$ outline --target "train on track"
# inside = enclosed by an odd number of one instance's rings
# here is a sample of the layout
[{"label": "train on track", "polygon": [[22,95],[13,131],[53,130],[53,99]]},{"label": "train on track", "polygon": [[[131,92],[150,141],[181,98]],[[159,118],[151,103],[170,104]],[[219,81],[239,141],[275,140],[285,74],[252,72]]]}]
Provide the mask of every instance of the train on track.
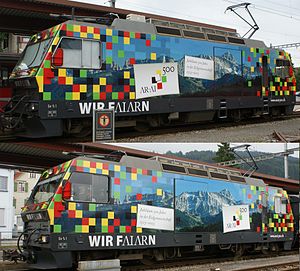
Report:
[{"label": "train on track", "polygon": [[66,134],[85,136],[92,131],[92,115],[95,109],[114,109],[116,116],[116,128],[133,127],[140,131],[153,127],[176,124],[202,122],[226,119],[237,121],[244,118],[265,115],[276,116],[292,113],[295,102],[296,82],[290,55],[282,50],[267,47],[262,41],[241,38],[233,29],[194,23],[163,21],[132,14],[126,19],[115,18],[108,25],[71,20],[32,36],[20,59],[10,77],[14,90],[10,102],[0,110],[0,126],[5,129],[11,129],[14,133],[28,137],[48,137]]},{"label": "train on track", "polygon": [[19,247],[22,257],[35,268],[43,269],[76,267],[78,261],[104,259],[139,260],[143,261],[172,259],[190,253],[203,253],[212,248],[240,255],[246,251],[270,251],[289,250],[295,245],[299,231],[299,197],[292,200],[285,190],[267,185],[261,180],[243,176],[238,170],[158,157],[147,159],[121,155],[117,158],[110,156],[100,158],[96,156],[79,156],[65,163],[45,171],[36,185],[22,212],[22,218],[24,222],[24,231],[19,239]]}]

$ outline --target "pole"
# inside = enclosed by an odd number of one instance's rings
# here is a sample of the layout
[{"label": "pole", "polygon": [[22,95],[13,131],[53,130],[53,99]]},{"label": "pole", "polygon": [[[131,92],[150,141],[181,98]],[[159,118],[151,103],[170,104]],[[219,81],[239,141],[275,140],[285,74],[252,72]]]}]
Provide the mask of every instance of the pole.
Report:
[{"label": "pole", "polygon": [[[289,178],[288,165],[288,155],[289,155],[287,152],[284,156],[284,176],[285,178]],[[287,144],[285,141],[284,146],[284,151],[286,152],[287,150]]]},{"label": "pole", "polygon": [[111,7],[115,8],[116,0],[110,0]]}]

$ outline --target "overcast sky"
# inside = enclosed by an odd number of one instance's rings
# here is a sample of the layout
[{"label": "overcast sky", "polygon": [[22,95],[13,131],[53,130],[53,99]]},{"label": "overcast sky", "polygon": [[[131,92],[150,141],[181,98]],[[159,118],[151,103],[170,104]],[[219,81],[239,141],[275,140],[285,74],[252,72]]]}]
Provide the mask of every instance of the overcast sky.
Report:
[{"label": "overcast sky", "polygon": [[[114,145],[118,145],[122,146],[136,149],[140,150],[151,151],[162,154],[168,151],[177,152],[181,151],[184,153],[195,150],[201,151],[204,150],[218,151],[218,143],[114,143]],[[284,143],[231,143],[230,146],[232,147],[239,146],[245,144],[250,144],[249,151],[257,151],[271,153],[275,153],[284,151]],[[299,147],[299,143],[288,143],[288,149],[295,148]],[[299,158],[299,150],[291,156]]]},{"label": "overcast sky", "polygon": [[[167,16],[228,27],[236,29],[242,35],[249,31],[249,26],[230,11],[224,12],[228,6],[244,2],[236,0],[211,0],[207,1],[201,0],[187,0],[183,1],[173,0],[154,0],[150,1],[146,0],[116,0],[116,7]],[[300,42],[300,0],[263,0],[251,0],[246,2],[251,3],[250,9],[260,29],[254,34],[253,38],[263,40],[268,46],[271,44],[275,45]],[[287,50],[292,54],[295,65],[300,67],[300,48],[296,49]],[[109,6],[109,0],[76,0],[74,1]],[[237,11],[243,16],[248,19],[249,17],[242,8]]]}]

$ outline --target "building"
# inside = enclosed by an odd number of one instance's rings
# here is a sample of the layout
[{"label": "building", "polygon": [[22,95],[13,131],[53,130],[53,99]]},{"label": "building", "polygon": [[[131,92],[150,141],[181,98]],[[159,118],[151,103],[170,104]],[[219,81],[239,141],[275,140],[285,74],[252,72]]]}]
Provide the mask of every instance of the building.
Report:
[{"label": "building", "polygon": [[40,174],[35,173],[23,172],[16,172],[14,178],[14,186],[13,201],[13,205],[15,212],[14,220],[15,230],[18,232],[22,232],[23,228],[23,222],[21,218],[21,214],[22,208],[25,204],[27,200],[30,195],[33,188],[37,182],[40,175]]},{"label": "building", "polygon": [[13,188],[14,180],[14,170],[0,168],[0,200],[1,198],[0,205],[0,240],[3,239],[11,239],[12,237],[13,228],[14,224],[14,219],[13,196],[13,192],[14,186]]}]

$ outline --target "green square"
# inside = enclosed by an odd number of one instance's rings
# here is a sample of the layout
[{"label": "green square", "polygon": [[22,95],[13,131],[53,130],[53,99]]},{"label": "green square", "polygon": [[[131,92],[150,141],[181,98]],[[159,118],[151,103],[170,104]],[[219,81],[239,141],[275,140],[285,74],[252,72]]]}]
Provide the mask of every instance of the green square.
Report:
[{"label": "green square", "polygon": [[246,188],[243,188],[242,191],[243,194],[246,194]]},{"label": "green square", "polygon": [[151,40],[156,40],[156,35],[152,34],[151,35]]},{"label": "green square", "polygon": [[130,38],[134,38],[133,39],[135,38],[135,33],[134,32],[130,32]]},{"label": "green square", "polygon": [[252,217],[249,217],[249,222],[252,223]]},{"label": "green square", "polygon": [[72,31],[73,33],[73,25],[69,24],[67,24],[66,29],[67,27],[67,31]]},{"label": "green square", "polygon": [[43,92],[43,100],[46,101],[51,101],[51,92]]},{"label": "green square", "polygon": [[65,95],[65,99],[68,100],[72,100],[72,92],[66,92]]},{"label": "green square", "polygon": [[124,58],[125,56],[125,54],[123,50],[118,50],[118,57],[120,58]]},{"label": "green square", "polygon": [[116,199],[120,199],[120,192],[114,192],[114,198]]},{"label": "green square", "polygon": [[75,232],[77,233],[81,233],[82,231],[82,225],[75,225]]},{"label": "green square", "polygon": [[134,78],[130,78],[130,86],[134,86],[135,84],[135,79]]},{"label": "green square", "polygon": [[87,70],[80,70],[80,77],[82,78],[86,78],[87,76]]},{"label": "green square", "polygon": [[259,49],[259,53],[262,54],[264,54],[264,49]]},{"label": "green square", "polygon": [[45,71],[41,68],[40,68],[37,73],[36,75],[39,76],[43,76],[44,75],[43,71]]},{"label": "green square", "polygon": [[162,177],[162,172],[158,171],[157,172],[157,177]]},{"label": "green square", "polygon": [[108,233],[108,226],[102,226],[102,233]]},{"label": "green square", "polygon": [[142,169],[138,168],[137,170],[137,174],[142,174]]},{"label": "green square", "polygon": [[61,202],[62,200],[62,194],[55,194],[54,199],[55,202]]},{"label": "green square", "polygon": [[162,82],[165,83],[167,82],[167,77],[166,76],[162,76]]},{"label": "green square", "polygon": [[51,61],[49,60],[45,60],[44,63],[44,68],[51,68]]},{"label": "green square", "polygon": [[242,54],[243,58],[245,55],[245,51],[243,49]]},{"label": "green square", "polygon": [[112,64],[112,57],[106,57],[106,64]]},{"label": "green square", "polygon": [[241,222],[242,219],[242,215],[239,215],[239,219]]},{"label": "green square", "polygon": [[93,203],[89,204],[89,211],[96,211],[96,204],[91,204]]},{"label": "green square", "polygon": [[275,91],[275,96],[279,96],[279,92],[277,91]]},{"label": "green square", "polygon": [[112,43],[114,44],[118,44],[118,36],[113,36],[112,39]]},{"label": "green square", "polygon": [[112,94],[112,99],[114,100],[118,100],[118,93],[114,92]]},{"label": "green square", "polygon": [[100,93],[94,92],[93,93],[93,100],[99,100],[100,98]]},{"label": "green square", "polygon": [[252,81],[248,81],[248,87],[252,87]]},{"label": "green square", "polygon": [[83,160],[77,160],[76,163],[76,165],[82,167],[83,165]]},{"label": "green square", "polygon": [[53,230],[54,233],[61,233],[61,225],[54,225]]},{"label": "green square", "polygon": [[253,53],[254,58],[256,58],[257,55],[255,50]]},{"label": "green square", "polygon": [[278,219],[278,223],[281,223],[281,219]]},{"label": "green square", "polygon": [[126,227],[124,226],[120,226],[119,229],[120,233],[125,233],[126,231]]},{"label": "green square", "polygon": [[120,172],[120,178],[122,179],[126,179],[126,172]]},{"label": "green square", "polygon": [[132,187],[130,186],[126,186],[126,191],[127,193],[131,193],[132,191]]},{"label": "green square", "polygon": [[277,232],[277,228],[275,226],[273,230],[275,232]]}]

